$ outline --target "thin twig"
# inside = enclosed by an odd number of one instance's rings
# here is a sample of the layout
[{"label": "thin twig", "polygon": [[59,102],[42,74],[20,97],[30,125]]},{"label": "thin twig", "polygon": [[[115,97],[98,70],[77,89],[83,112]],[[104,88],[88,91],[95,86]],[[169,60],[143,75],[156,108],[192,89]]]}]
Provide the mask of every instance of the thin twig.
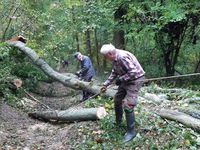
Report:
[{"label": "thin twig", "polygon": [[47,108],[53,110],[52,108],[51,108],[45,104],[38,100],[25,90],[23,91],[32,99],[37,102],[41,104]]},{"label": "thin twig", "polygon": [[98,93],[90,97],[86,100],[81,102],[77,105],[75,105],[76,107],[79,106],[85,102],[85,101],[95,98],[101,94],[102,93]]}]

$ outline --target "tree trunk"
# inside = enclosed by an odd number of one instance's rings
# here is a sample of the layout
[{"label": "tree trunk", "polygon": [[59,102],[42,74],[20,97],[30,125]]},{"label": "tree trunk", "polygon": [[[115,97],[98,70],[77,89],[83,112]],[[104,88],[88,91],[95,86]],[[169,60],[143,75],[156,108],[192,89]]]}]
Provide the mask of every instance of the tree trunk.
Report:
[{"label": "tree trunk", "polygon": [[[105,30],[103,31],[103,35],[102,39],[103,37],[101,44],[102,45],[107,43],[108,37],[109,34],[107,30]],[[101,67],[106,69],[107,67],[107,62],[105,58],[103,58],[103,67]]]},{"label": "tree trunk", "polygon": [[73,109],[73,108],[63,111],[56,111],[58,110],[52,111],[39,111],[27,114],[31,117],[37,119],[42,119],[48,121],[56,121],[67,122],[82,121],[95,120],[104,118],[106,116],[106,112],[104,107],[101,107],[97,108],[91,108]]},{"label": "tree trunk", "polygon": [[166,73],[167,76],[171,76],[174,75],[175,71],[175,65],[177,64],[179,52],[180,52],[181,45],[185,36],[185,32],[187,28],[187,21],[180,21],[176,22],[168,22],[156,35],[156,42],[159,47],[163,52],[164,61],[165,65]]},{"label": "tree trunk", "polygon": [[86,47],[87,53],[88,53],[91,58],[92,56],[91,46],[90,35],[90,31],[88,28],[85,33],[86,37]]},{"label": "tree trunk", "polygon": [[95,27],[94,31],[95,45],[96,50],[96,54],[97,68],[98,70],[96,71],[99,71],[99,65],[100,67],[99,62],[99,46],[97,36],[97,30]]},{"label": "tree trunk", "polygon": [[196,73],[200,73],[200,59],[199,62],[197,64],[195,71]]},{"label": "tree trunk", "polygon": [[[77,50],[79,53],[80,49],[79,42],[78,32],[75,32],[76,48],[76,52]],[[75,10],[74,11],[74,6],[72,6],[72,19],[74,26],[76,24],[76,20],[74,12]]]},{"label": "tree trunk", "polygon": [[[54,70],[40,57],[39,57],[35,51],[27,47],[25,47],[25,44],[19,41],[13,41],[12,39],[6,42],[8,43],[8,44],[15,47],[19,48],[19,50],[26,54],[33,62],[36,66],[40,68],[46,75],[68,87],[78,90],[86,89],[91,92],[94,93],[100,93],[100,91],[101,85],[95,84],[91,83],[93,82],[88,82],[80,81],[80,80],[76,78],[76,76],[70,73],[62,74]],[[109,89],[104,93],[102,93],[102,97],[104,95],[109,97],[113,97],[117,90]]]},{"label": "tree trunk", "polygon": [[162,109],[156,113],[161,116],[163,118],[165,118],[171,120],[177,121],[185,125],[186,126],[191,128],[195,130],[196,131],[200,132],[200,120],[199,120],[188,115],[184,113],[177,111],[165,109]]},{"label": "tree trunk", "polygon": [[75,34],[76,44],[76,51],[80,52],[79,40],[78,33]]},{"label": "tree trunk", "polygon": [[126,15],[127,11],[125,7],[121,6],[115,11],[114,15],[114,19],[118,25],[118,26],[117,25],[115,29],[114,30],[114,36],[113,38],[114,44],[116,47],[117,48],[121,49],[125,49],[125,41],[124,34],[125,36],[124,30],[119,28],[120,24],[123,24],[124,21],[123,16]]}]

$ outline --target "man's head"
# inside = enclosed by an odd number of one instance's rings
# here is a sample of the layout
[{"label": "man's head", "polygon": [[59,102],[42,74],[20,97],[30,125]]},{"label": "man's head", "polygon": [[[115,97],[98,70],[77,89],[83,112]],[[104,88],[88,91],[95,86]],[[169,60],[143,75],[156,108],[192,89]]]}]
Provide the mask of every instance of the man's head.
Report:
[{"label": "man's head", "polygon": [[115,59],[116,55],[116,48],[111,44],[104,44],[101,49],[100,52],[102,54],[103,54],[105,58],[111,61],[113,61]]},{"label": "man's head", "polygon": [[74,55],[75,58],[80,61],[82,58],[82,54],[80,52],[76,52]]}]

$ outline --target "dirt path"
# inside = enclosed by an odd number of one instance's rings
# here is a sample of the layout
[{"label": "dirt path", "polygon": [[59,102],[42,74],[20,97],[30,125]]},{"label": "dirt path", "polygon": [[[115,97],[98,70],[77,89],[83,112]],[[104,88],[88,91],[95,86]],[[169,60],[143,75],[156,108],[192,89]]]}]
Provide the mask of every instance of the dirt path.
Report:
[{"label": "dirt path", "polygon": [[1,148],[6,150],[9,149],[27,149],[25,150],[32,149],[68,149],[64,142],[68,139],[69,135],[69,129],[74,125],[70,124],[55,125],[34,120],[28,117],[27,114],[23,113],[24,112],[17,111],[5,104],[2,107],[3,113],[1,113],[0,140],[0,144]]},{"label": "dirt path", "polygon": [[[78,131],[76,127],[85,122],[77,123],[53,124],[40,121],[29,118],[27,114],[27,110],[41,110],[45,108],[39,103],[35,104],[37,105],[31,106],[27,106],[26,112],[21,110],[17,110],[10,106],[6,104],[2,104],[0,107],[0,150],[13,150],[17,149],[21,150],[34,150],[38,149],[43,150],[66,150],[73,149],[70,144],[72,140],[77,138],[78,134]],[[42,97],[31,93],[34,97],[41,101],[53,109],[61,110],[66,109],[78,102],[77,100],[80,99],[81,94],[78,91],[75,97]]]}]

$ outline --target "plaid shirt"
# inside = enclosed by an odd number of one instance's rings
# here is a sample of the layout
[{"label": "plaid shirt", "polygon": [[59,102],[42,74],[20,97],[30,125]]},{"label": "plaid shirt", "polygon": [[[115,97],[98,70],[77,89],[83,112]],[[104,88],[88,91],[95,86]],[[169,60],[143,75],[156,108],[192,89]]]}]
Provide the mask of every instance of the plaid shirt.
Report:
[{"label": "plaid shirt", "polygon": [[115,60],[112,63],[112,71],[110,75],[106,81],[105,81],[103,85],[106,86],[110,85],[114,80],[115,78],[119,77],[119,79],[123,82],[127,82],[138,78],[144,75],[145,73],[143,69],[139,63],[136,57],[131,53],[127,51],[117,49],[116,51],[117,51]]}]

